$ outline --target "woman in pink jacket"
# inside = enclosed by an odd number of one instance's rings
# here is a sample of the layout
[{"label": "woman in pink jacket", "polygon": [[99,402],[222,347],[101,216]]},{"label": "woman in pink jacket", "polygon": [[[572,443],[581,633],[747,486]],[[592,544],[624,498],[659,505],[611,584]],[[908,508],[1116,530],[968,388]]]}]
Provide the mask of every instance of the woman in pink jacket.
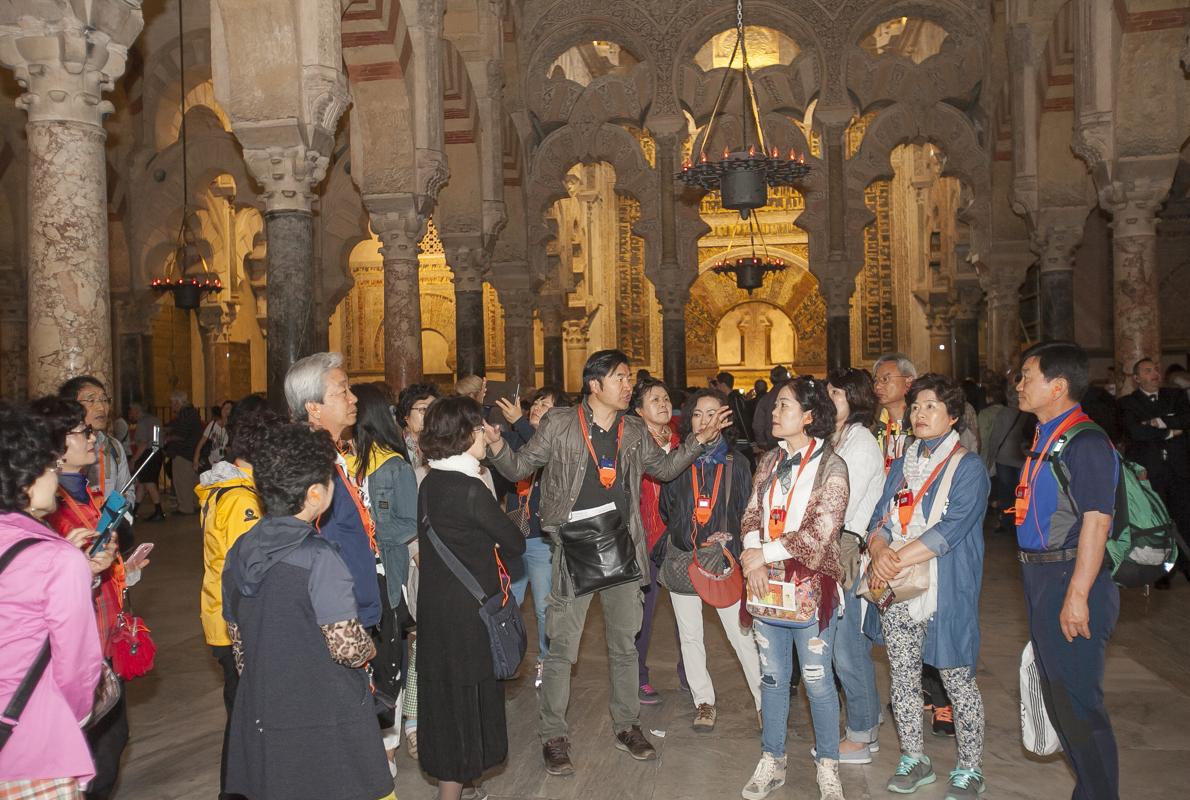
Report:
[{"label": "woman in pink jacket", "polygon": [[23,546],[0,575],[0,717],[8,706],[48,638],[51,657],[0,753],[0,796],[60,800],[82,798],[81,789],[95,772],[80,723],[90,714],[102,660],[91,599],[92,568],[110,564],[114,550],[111,546],[90,565],[79,545],[92,532],[76,531],[65,539],[39,520],[54,510],[57,485],[56,453],[48,423],[36,416],[0,403],[0,555],[26,539],[34,543]]}]

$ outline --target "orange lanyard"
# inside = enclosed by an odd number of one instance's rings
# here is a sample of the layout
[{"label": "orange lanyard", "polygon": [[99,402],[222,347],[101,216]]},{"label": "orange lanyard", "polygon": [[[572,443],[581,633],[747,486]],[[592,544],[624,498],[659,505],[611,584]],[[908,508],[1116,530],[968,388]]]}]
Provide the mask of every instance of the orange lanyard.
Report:
[{"label": "orange lanyard", "polygon": [[1015,493],[1014,507],[1004,512],[1014,514],[1016,525],[1022,525],[1025,521],[1030,500],[1031,489],[1045,461],[1045,457],[1050,451],[1055,442],[1071,428],[1075,425],[1090,419],[1083,411],[1072,414],[1056,428],[1046,441],[1042,449],[1038,451],[1036,447],[1040,434],[1040,425],[1035,431],[1031,451],[1025,462]]},{"label": "orange lanyard", "polygon": [[369,540],[370,547],[374,553],[378,551],[375,536],[375,523],[363,502],[362,495],[359,489],[349,477],[341,465],[336,462],[336,468],[354,503]]},{"label": "orange lanyard", "polygon": [[889,419],[885,424],[884,449],[884,470],[886,474],[890,471],[892,463],[899,456],[896,452],[896,440],[900,433],[900,424],[893,421],[891,414]]},{"label": "orange lanyard", "polygon": [[786,507],[795,490],[802,473],[810,461],[816,446],[816,440],[812,438],[808,449],[799,466],[792,484],[786,496],[786,504],[778,508],[774,504],[775,490],[780,481],[774,472],[770,486],[768,500],[770,508],[769,531],[770,542],[778,539],[783,532],[786,515]]},{"label": "orange lanyard", "polygon": [[106,457],[105,449],[101,446],[97,448],[99,458],[98,459],[98,480],[99,488],[102,493],[106,494],[105,473],[105,465]]},{"label": "orange lanyard", "polygon": [[623,417],[621,417],[618,425],[616,443],[616,452],[612,467],[608,468],[603,467],[600,463],[593,446],[584,408],[579,407],[579,417],[585,443],[591,458],[597,470],[601,484],[607,489],[611,489],[615,482],[620,446],[624,425]]},{"label": "orange lanyard", "polygon": [[952,449],[930,474],[916,494],[910,492],[906,484],[898,496],[898,512],[903,536],[907,537],[909,525],[914,511],[955,452],[962,446],[957,441]]},{"label": "orange lanyard", "polygon": [[697,465],[691,464],[691,479],[693,490],[694,507],[693,520],[696,527],[708,524],[717,501],[724,468],[723,464],[717,464],[711,497],[709,499],[700,493]]}]

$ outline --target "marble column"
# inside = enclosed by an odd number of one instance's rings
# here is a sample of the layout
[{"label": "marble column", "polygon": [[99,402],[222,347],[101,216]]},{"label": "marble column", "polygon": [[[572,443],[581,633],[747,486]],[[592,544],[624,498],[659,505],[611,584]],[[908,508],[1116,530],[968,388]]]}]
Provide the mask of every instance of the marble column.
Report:
[{"label": "marble column", "polygon": [[[1038,251],[1040,258],[1040,284],[1041,340],[1046,341],[1074,341],[1074,310],[1073,306],[1075,254],[1082,240],[1083,228],[1081,224],[1065,225],[1047,225],[1038,238]],[[1079,208],[1073,216],[1073,222],[1085,221],[1086,211]],[[1038,215],[1043,220],[1047,213],[1044,209]]]},{"label": "marble column", "polygon": [[538,305],[543,331],[543,386],[562,387],[565,381],[565,369],[561,296],[546,293],[538,297]]},{"label": "marble column", "polygon": [[952,316],[949,309],[940,309],[927,311],[927,326],[929,337],[929,348],[930,352],[929,371],[949,376],[954,376]]},{"label": "marble column", "polygon": [[533,322],[534,293],[527,289],[517,289],[500,292],[500,298],[504,314],[505,362],[505,381],[520,384],[523,389],[536,386],[536,373],[534,361]]},{"label": "marble column", "polygon": [[268,240],[267,271],[269,288],[267,330],[267,384],[269,397],[277,404],[284,398],[284,378],[290,367],[298,360],[315,352],[315,321],[313,295],[315,288],[313,256],[313,219],[310,210],[278,209],[264,213],[265,228]]},{"label": "marble column", "polygon": [[954,378],[961,381],[968,378],[979,381],[980,377],[979,354],[979,309],[982,303],[982,292],[977,285],[966,285],[959,287],[957,301],[954,305],[953,332],[953,358]]},{"label": "marble column", "polygon": [[47,20],[30,13],[0,32],[0,61],[13,71],[22,92],[16,104],[26,111],[28,235],[27,305],[37,313],[28,315],[28,386],[31,397],[54,392],[65,379],[89,372],[110,386],[113,375],[108,257],[107,196],[104,117],[115,109],[102,95],[124,71],[128,48],[144,26],[141,10],[118,0],[98,0],[83,7],[68,3]]},{"label": "marble column", "polygon": [[396,392],[423,379],[422,336],[418,244],[425,232],[427,217],[417,212],[413,196],[398,197],[364,196],[364,202],[369,211],[372,228],[380,240],[384,274],[384,352],[385,380]]},{"label": "marble column", "polygon": [[444,239],[444,247],[448,264],[453,272],[456,307],[456,374],[460,377],[471,375],[483,376],[486,372],[483,291],[486,256],[480,243],[454,244]]},{"label": "marble column", "polygon": [[1142,358],[1161,359],[1161,337],[1158,294],[1160,290],[1158,274],[1156,226],[1158,212],[1166,194],[1167,185],[1157,190],[1122,192],[1110,208],[1113,216],[1112,227],[1114,334],[1116,375],[1122,380],[1131,374],[1134,364]]}]

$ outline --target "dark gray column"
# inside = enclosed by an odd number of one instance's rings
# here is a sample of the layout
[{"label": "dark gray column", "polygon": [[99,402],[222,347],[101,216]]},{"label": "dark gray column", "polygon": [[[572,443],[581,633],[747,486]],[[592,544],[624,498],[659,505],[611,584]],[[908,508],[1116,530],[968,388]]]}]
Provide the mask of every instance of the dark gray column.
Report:
[{"label": "dark gray column", "polygon": [[285,408],[284,379],[289,368],[298,360],[315,352],[313,241],[313,225],[311,212],[283,209],[266,212],[264,216],[268,242],[267,269],[268,290],[267,385],[270,402],[277,408]]},{"label": "dark gray column", "polygon": [[543,331],[543,385],[560,388],[564,388],[565,380],[564,343],[562,329],[562,318],[561,299],[555,295],[542,295],[539,299],[539,311],[541,315]]},{"label": "dark gray column", "polygon": [[850,366],[851,345],[850,340],[850,321],[849,316],[830,315],[827,319],[827,366],[828,370],[842,369]]},{"label": "dark gray column", "polygon": [[1040,274],[1041,337],[1043,341],[1074,341],[1073,291],[1073,269],[1043,269]]}]

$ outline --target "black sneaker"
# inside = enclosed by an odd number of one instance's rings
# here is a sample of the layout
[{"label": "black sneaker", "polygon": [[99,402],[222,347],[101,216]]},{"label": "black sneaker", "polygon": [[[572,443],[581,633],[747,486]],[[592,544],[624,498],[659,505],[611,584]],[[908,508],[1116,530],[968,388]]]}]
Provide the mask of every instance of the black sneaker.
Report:
[{"label": "black sneaker", "polygon": [[569,756],[570,743],[567,737],[556,737],[545,742],[543,746],[543,755],[546,765],[547,774],[558,776],[572,775],[576,772]]},{"label": "black sneaker", "polygon": [[933,709],[933,719],[932,730],[934,735],[938,736],[955,737],[955,728],[953,718],[953,706],[935,706]]},{"label": "black sneaker", "polygon": [[616,734],[617,748],[629,753],[635,760],[653,760],[657,758],[656,750],[643,734],[639,726],[632,727]]}]

